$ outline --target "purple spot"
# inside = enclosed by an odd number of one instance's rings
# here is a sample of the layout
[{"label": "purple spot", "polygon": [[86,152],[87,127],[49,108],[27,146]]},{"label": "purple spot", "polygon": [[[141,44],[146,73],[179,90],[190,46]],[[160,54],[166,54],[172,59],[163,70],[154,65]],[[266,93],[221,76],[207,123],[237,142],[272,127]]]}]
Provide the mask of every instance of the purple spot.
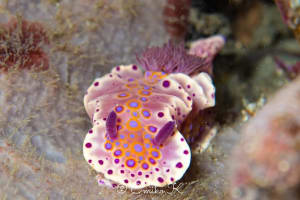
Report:
[{"label": "purple spot", "polygon": [[188,150],[184,150],[184,154],[188,154],[189,153]]},{"label": "purple spot", "polygon": [[126,148],[128,147],[128,144],[123,144],[123,147]]},{"label": "purple spot", "polygon": [[131,177],[135,177],[135,175],[133,174],[131,174]]},{"label": "purple spot", "polygon": [[135,80],[133,78],[129,78],[128,81],[131,82]]},{"label": "purple spot", "polygon": [[168,88],[170,86],[170,82],[168,80],[164,80],[166,81],[163,81],[162,85],[164,86],[162,87]]},{"label": "purple spot", "polygon": [[119,163],[119,159],[115,159],[114,161],[117,165]]},{"label": "purple spot", "polygon": [[157,128],[153,126],[149,126],[149,130],[154,133],[157,131]]},{"label": "purple spot", "polygon": [[133,114],[133,116],[137,117],[138,115],[138,113],[136,112],[131,113]]},{"label": "purple spot", "polygon": [[132,102],[128,105],[131,105],[129,106],[135,108],[138,107],[138,103],[136,102]]},{"label": "purple spot", "polygon": [[140,155],[139,160],[143,160],[143,156],[141,156]]},{"label": "purple spot", "polygon": [[148,100],[147,99],[146,97],[141,97],[140,100],[144,102]]},{"label": "purple spot", "polygon": [[179,139],[183,142],[184,142],[184,138]]},{"label": "purple spot", "polygon": [[136,144],[134,147],[135,151],[137,152],[141,152],[143,149],[141,145],[140,144]]},{"label": "purple spot", "polygon": [[138,69],[136,65],[133,65],[132,68],[133,70],[137,70]]},{"label": "purple spot", "polygon": [[188,95],[187,100],[191,101],[191,96],[190,98]]},{"label": "purple spot", "polygon": [[180,85],[178,88],[179,90],[183,88],[181,87]]},{"label": "purple spot", "polygon": [[156,162],[153,158],[149,158],[150,163],[154,165],[155,163],[156,165]]},{"label": "purple spot", "polygon": [[125,137],[125,136],[121,134],[120,137],[122,139],[126,138]]},{"label": "purple spot", "polygon": [[173,183],[174,179],[172,176],[170,179]]},{"label": "purple spot", "polygon": [[134,134],[130,134],[130,138],[134,138],[136,136]]},{"label": "purple spot", "polygon": [[99,112],[99,109],[96,109],[96,112]]},{"label": "purple spot", "polygon": [[111,73],[110,75],[108,76],[112,78],[113,77]]},{"label": "purple spot", "polygon": [[149,175],[145,175],[146,178],[149,178]]},{"label": "purple spot", "polygon": [[85,147],[86,145],[86,148],[91,148],[92,146],[92,144],[90,143],[86,143]]},{"label": "purple spot", "polygon": [[135,161],[131,159],[130,159],[126,161],[127,166],[132,167],[134,167],[135,163]]},{"label": "purple spot", "polygon": [[150,144],[147,143],[145,146],[146,148],[150,148]]},{"label": "purple spot", "polygon": [[121,112],[123,109],[123,107],[121,106],[117,106],[116,109],[117,112]]},{"label": "purple spot", "polygon": [[143,163],[142,165],[143,169],[148,169],[149,167],[150,166],[146,163]]},{"label": "purple spot", "polygon": [[159,171],[159,168],[155,168],[156,171]]},{"label": "purple spot", "polygon": [[124,170],[120,170],[120,173],[124,174],[126,172]]},{"label": "purple spot", "polygon": [[119,146],[120,144],[120,142],[116,142],[116,145]]},{"label": "purple spot", "polygon": [[90,131],[89,129],[89,133],[92,134],[93,132],[92,128]]},{"label": "purple spot", "polygon": [[158,152],[154,151],[152,151],[151,154],[155,157],[157,158],[159,156]]},{"label": "purple spot", "polygon": [[140,172],[139,170],[138,175],[141,176],[142,174],[141,170]]},{"label": "purple spot", "polygon": [[144,110],[143,113],[144,116],[146,117],[150,117],[150,113],[148,111]]},{"label": "purple spot", "polygon": [[118,95],[121,97],[126,97],[128,95],[126,93],[122,93]]},{"label": "purple spot", "polygon": [[195,93],[193,93],[192,96],[195,97]]},{"label": "purple spot", "polygon": [[142,184],[140,183],[142,182],[138,180],[136,183],[138,185]]},{"label": "purple spot", "polygon": [[164,115],[164,113],[163,112],[159,112],[158,115],[158,117],[162,118]]},{"label": "purple spot", "polygon": [[176,165],[177,168],[182,168],[183,166],[181,162],[178,162]]},{"label": "purple spot", "polygon": [[89,163],[92,163],[92,160],[88,160]]},{"label": "purple spot", "polygon": [[120,71],[120,66],[117,66],[116,69],[118,71]]},{"label": "purple spot", "polygon": [[103,163],[103,160],[98,160],[98,163],[101,165],[103,165],[104,161]]},{"label": "purple spot", "polygon": [[117,130],[121,130],[122,128],[122,126],[121,125],[117,125]]},{"label": "purple spot", "polygon": [[126,152],[125,154],[127,157],[130,156],[130,152]]},{"label": "purple spot", "polygon": [[215,98],[215,94],[213,92],[211,95],[212,98]]},{"label": "purple spot", "polygon": [[157,180],[161,183],[164,182],[164,179],[160,177],[159,176]]},{"label": "purple spot", "polygon": [[142,93],[146,95],[149,95],[151,93],[148,91],[143,91]]},{"label": "purple spot", "polygon": [[107,173],[109,174],[113,174],[113,172],[110,168]]},{"label": "purple spot", "polygon": [[115,184],[112,184],[113,189],[114,188],[117,187],[117,184],[113,183]]},{"label": "purple spot", "polygon": [[149,90],[151,88],[149,86],[145,85],[144,88],[145,90]]},{"label": "purple spot", "polygon": [[187,88],[190,89],[191,88],[190,85],[187,85]]},{"label": "purple spot", "polygon": [[150,134],[146,134],[145,137],[147,139],[151,139],[151,135]]},{"label": "purple spot", "polygon": [[105,146],[106,149],[109,150],[113,147],[112,146],[110,143],[106,143]]},{"label": "purple spot", "polygon": [[114,153],[115,156],[120,156],[122,152],[121,150],[116,150]]},{"label": "purple spot", "polygon": [[130,121],[129,125],[134,128],[138,126],[138,123],[137,122],[132,120],[133,121]]},{"label": "purple spot", "polygon": [[170,170],[171,169],[167,169],[166,172],[169,172]]},{"label": "purple spot", "polygon": [[125,178],[124,183],[128,183],[128,180],[126,179]]},{"label": "purple spot", "polygon": [[94,86],[98,86],[99,84],[99,82],[95,82],[94,85]]}]

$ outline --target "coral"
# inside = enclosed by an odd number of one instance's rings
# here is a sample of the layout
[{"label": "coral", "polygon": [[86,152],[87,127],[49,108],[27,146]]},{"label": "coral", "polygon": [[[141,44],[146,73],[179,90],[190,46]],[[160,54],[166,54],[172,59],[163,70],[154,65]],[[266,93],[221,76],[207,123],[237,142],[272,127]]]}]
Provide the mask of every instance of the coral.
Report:
[{"label": "coral", "polygon": [[0,36],[0,70],[6,71],[15,66],[19,69],[30,69],[32,68],[37,69],[44,70],[48,69],[49,65],[49,59],[47,55],[43,50],[43,46],[48,45],[49,41],[44,28],[40,23],[36,22],[30,22],[26,20],[21,19],[20,17],[16,18],[12,17],[7,24],[3,24]]}]

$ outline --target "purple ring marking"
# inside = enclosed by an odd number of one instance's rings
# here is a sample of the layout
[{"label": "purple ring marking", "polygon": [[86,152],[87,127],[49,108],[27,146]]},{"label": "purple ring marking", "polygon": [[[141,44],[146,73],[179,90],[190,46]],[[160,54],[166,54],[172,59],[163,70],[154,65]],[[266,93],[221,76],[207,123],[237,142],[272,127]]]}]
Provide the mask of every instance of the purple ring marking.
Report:
[{"label": "purple ring marking", "polygon": [[144,102],[148,100],[147,99],[146,97],[141,97],[140,100]]},{"label": "purple ring marking", "polygon": [[129,125],[134,128],[138,126],[138,123],[136,121],[132,120],[133,121],[130,121]]},{"label": "purple ring marking", "polygon": [[138,107],[138,103],[136,102],[132,102],[128,105],[131,105],[129,106],[135,108]]},{"label": "purple ring marking", "polygon": [[121,106],[117,106],[116,109],[117,112],[121,112],[123,109],[123,107]]},{"label": "purple ring marking", "polygon": [[154,133],[157,131],[157,128],[153,126],[149,126],[149,130]]},{"label": "purple ring marking", "polygon": [[152,164],[156,164],[156,162],[153,158],[149,158],[150,163]]},{"label": "purple ring marking", "polygon": [[116,150],[114,153],[115,156],[120,156],[122,152],[121,150]]},{"label": "purple ring marking", "polygon": [[151,139],[151,135],[150,134],[146,134],[145,137],[147,139]]},{"label": "purple ring marking", "polygon": [[159,157],[159,156],[158,152],[154,151],[151,152],[152,156],[154,156],[155,158]]},{"label": "purple ring marking", "polygon": [[143,113],[144,116],[146,117],[150,117],[150,113],[148,111],[144,110]]},{"label": "purple ring marking", "polygon": [[150,166],[146,163],[143,163],[142,165],[143,169],[148,169],[149,167]]},{"label": "purple ring marking", "polygon": [[136,162],[132,159],[130,159],[126,161],[127,166],[132,167],[134,167],[135,163]]},{"label": "purple ring marking", "polygon": [[143,149],[141,145],[140,144],[136,144],[134,147],[135,151],[137,152],[141,152]]},{"label": "purple ring marking", "polygon": [[113,146],[109,143],[106,143],[105,146],[106,149],[110,150],[112,147]]}]

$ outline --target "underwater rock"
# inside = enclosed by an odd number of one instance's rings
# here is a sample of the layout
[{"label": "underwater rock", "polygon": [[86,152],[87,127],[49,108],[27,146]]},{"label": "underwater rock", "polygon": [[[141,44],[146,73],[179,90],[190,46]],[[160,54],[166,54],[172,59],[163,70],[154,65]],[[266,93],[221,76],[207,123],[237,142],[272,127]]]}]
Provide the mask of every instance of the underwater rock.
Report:
[{"label": "underwater rock", "polygon": [[300,152],[299,148],[300,142],[300,102],[299,98],[300,90],[300,77],[282,89],[264,106],[262,110],[257,113],[255,117],[250,120],[243,129],[241,142],[235,148],[231,162],[231,174],[230,178],[231,184],[231,194],[233,199],[280,199],[296,199],[299,195],[298,191],[300,180]]}]

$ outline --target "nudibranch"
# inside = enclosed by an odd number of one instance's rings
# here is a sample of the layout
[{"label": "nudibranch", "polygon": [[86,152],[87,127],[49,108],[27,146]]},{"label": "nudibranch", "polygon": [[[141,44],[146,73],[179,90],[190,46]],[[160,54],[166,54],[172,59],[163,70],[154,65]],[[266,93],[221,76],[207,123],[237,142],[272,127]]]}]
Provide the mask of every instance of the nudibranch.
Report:
[{"label": "nudibranch", "polygon": [[136,65],[121,65],[113,68],[111,72],[101,78],[97,78],[89,88],[84,98],[84,106],[94,126],[89,130],[83,144],[83,153],[86,160],[92,168],[101,174],[97,177],[99,183],[115,187],[120,184],[132,189],[138,189],[150,186],[162,187],[176,182],[184,175],[191,162],[191,153],[190,148],[183,135],[179,132],[181,124],[191,112],[196,112],[215,105],[215,89],[209,74],[205,72],[210,68],[212,59],[224,44],[224,38],[220,36],[215,36],[198,42],[192,53],[187,53],[183,45],[175,46],[170,42],[161,47],[153,47],[145,50],[137,59],[144,72]]}]

